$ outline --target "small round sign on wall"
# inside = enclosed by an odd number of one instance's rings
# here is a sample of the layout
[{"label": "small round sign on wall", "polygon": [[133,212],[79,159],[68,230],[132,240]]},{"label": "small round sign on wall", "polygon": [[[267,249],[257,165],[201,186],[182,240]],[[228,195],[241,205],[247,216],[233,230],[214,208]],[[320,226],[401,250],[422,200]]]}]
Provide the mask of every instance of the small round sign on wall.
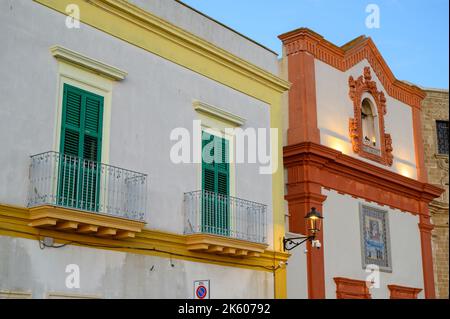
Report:
[{"label": "small round sign on wall", "polygon": [[207,290],[205,286],[201,286],[197,287],[196,291],[196,295],[198,299],[203,299],[205,298],[207,294]]},{"label": "small round sign on wall", "polygon": [[209,299],[209,280],[196,280],[198,281],[194,281],[194,299]]}]

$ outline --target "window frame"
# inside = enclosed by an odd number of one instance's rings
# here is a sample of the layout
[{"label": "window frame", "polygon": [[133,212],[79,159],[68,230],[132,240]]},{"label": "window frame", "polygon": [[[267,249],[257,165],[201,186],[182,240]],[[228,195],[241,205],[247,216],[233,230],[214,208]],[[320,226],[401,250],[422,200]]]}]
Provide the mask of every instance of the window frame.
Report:
[{"label": "window frame", "polygon": [[[393,154],[392,139],[391,135],[385,132],[385,126],[384,117],[387,112],[386,104],[387,100],[383,91],[377,89],[377,83],[372,80],[371,67],[364,67],[364,74],[360,76],[355,80],[352,75],[349,78],[349,96],[353,103],[353,117],[349,119],[349,136],[352,144],[352,148],[355,153],[362,157],[379,163],[388,166],[393,166]],[[378,121],[375,130],[377,130],[379,139],[379,148],[375,148],[364,144],[363,140],[362,117],[362,104],[365,99],[369,99],[372,103],[372,112],[377,114]]]},{"label": "window frame", "polygon": [[[232,219],[230,207],[230,162],[230,143],[225,137],[202,130],[201,134],[202,142],[201,140],[202,160],[201,175],[202,183],[201,187],[202,193],[202,204],[209,203],[205,206],[210,208],[208,209],[202,206],[201,219],[202,231],[218,235],[229,236],[231,228],[231,223]],[[203,148],[211,142],[212,140],[214,144],[214,158],[216,155],[216,146],[218,142],[221,144],[220,148],[222,152],[221,158],[225,157],[228,161],[226,164],[226,169],[224,169],[218,164],[214,163],[208,163],[203,160]],[[212,191],[205,189],[205,171],[213,171],[214,177],[214,190]],[[226,194],[219,193],[220,186],[219,185],[219,174],[226,174]],[[214,210],[214,218],[207,218],[206,214],[210,213],[211,205],[212,203]],[[214,138],[207,141],[204,146],[205,138],[203,139],[204,133]],[[211,198],[205,193],[207,191],[216,194],[213,198],[213,202],[211,203]],[[210,211],[207,213],[204,211],[206,210]]]},{"label": "window frame", "polygon": [[435,120],[435,124],[436,130],[435,134],[436,138],[436,154],[440,156],[448,156],[449,154],[448,150],[449,148],[448,142],[448,138],[443,140],[447,143],[447,153],[445,153],[441,152],[440,145],[440,140],[439,135],[440,137],[438,125],[440,123],[446,123],[447,125],[447,138],[449,134],[448,132],[449,128],[449,120]]},{"label": "window frame", "polygon": [[63,108],[64,85],[67,84],[103,97],[103,116],[102,121],[103,125],[102,132],[102,143],[101,147],[102,151],[100,162],[105,164],[109,164],[110,134],[112,100],[113,80],[93,73],[79,66],[68,63],[63,60],[58,60],[57,87],[57,93],[55,104],[54,135],[53,150],[59,153],[61,140],[61,131]]},{"label": "window frame", "polygon": [[367,96],[363,95],[361,103],[361,114],[363,114],[364,108],[364,103],[366,100],[370,109],[370,110],[373,123],[373,133],[376,140],[376,145],[372,145],[373,141],[371,140],[369,145],[365,144],[364,141],[365,136],[367,136],[365,131],[364,128],[364,121],[365,119],[361,117],[362,132],[363,142],[364,146],[372,148],[377,150],[381,150],[380,139],[379,129],[378,116],[378,112],[372,100]]},{"label": "window frame", "polygon": [[[69,84],[65,83],[63,89],[62,114],[60,132],[59,169],[58,176],[57,197],[60,205],[84,210],[98,211],[101,194],[100,176],[102,148],[103,118],[104,102],[104,98],[91,92]],[[67,115],[68,97],[69,93],[78,94],[81,99],[80,104],[79,125],[78,129],[66,122]],[[89,132],[86,126],[87,124],[86,117],[88,102],[88,98],[99,103],[98,118],[98,132]],[[67,129],[78,133],[78,150],[77,154],[66,154],[65,150]],[[84,156],[86,144],[86,136],[93,138],[97,141],[97,150],[95,155],[95,159],[89,159]],[[72,179],[76,184],[72,185],[72,190],[65,186],[67,178]],[[73,167],[77,169],[72,172],[73,177],[66,176],[67,168],[71,171]],[[72,201],[65,196],[64,190],[69,193],[72,193]],[[73,195],[76,195],[77,200],[73,203]],[[83,187],[87,187],[89,191],[83,192]],[[89,167],[86,167],[86,161],[89,161]],[[77,158],[75,164],[70,163]],[[81,193],[81,203],[78,199]],[[95,185],[91,184],[94,180]]]}]

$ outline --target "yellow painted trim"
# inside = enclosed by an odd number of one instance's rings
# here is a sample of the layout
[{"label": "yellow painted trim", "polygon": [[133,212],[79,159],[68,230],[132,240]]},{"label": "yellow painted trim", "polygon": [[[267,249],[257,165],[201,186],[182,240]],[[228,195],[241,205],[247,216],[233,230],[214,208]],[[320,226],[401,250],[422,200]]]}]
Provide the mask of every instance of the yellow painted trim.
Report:
[{"label": "yellow painted trim", "polygon": [[[278,128],[278,140],[275,144],[275,147],[278,147],[278,152],[273,152],[276,158],[272,159],[278,161],[278,169],[272,174],[272,202],[273,241],[272,250],[279,252],[284,252],[283,241],[285,234],[285,215],[284,192],[284,183],[283,150],[283,127],[282,104],[282,95],[277,95],[272,102],[270,115],[272,128]],[[280,269],[274,273],[274,296],[278,299],[283,299],[287,297],[287,274],[286,270]],[[272,138],[270,143],[273,143]]]},{"label": "yellow painted trim", "polygon": [[223,251],[229,251],[229,255],[237,255],[241,252],[246,253],[242,255],[245,255],[252,253],[257,253],[258,255],[264,252],[267,247],[267,244],[261,244],[244,241],[220,236],[216,236],[208,234],[194,234],[190,235],[187,235],[186,239],[187,249],[193,251],[207,251],[213,247],[221,247]]},{"label": "yellow painted trim", "polygon": [[29,208],[29,217],[31,221],[45,219],[54,219],[60,222],[74,222],[82,224],[98,226],[98,227],[113,228],[119,230],[123,230],[135,232],[140,232],[146,223],[113,216],[96,213],[91,213],[83,211],[53,206],[41,206],[37,207]]},{"label": "yellow painted trim", "polygon": [[272,272],[274,264],[278,265],[281,261],[285,262],[288,258],[289,254],[267,250],[258,257],[239,258],[219,255],[213,255],[208,253],[188,251],[187,246],[187,236],[147,229],[144,229],[136,234],[134,238],[129,238],[124,240],[98,237],[83,234],[36,228],[29,226],[29,209],[7,205],[0,204],[0,236],[5,236],[25,238],[33,240],[42,239],[42,237],[53,237],[57,243],[65,244],[139,254],[149,255],[161,257],[168,257],[195,262],[198,262]]},{"label": "yellow painted trim", "polygon": [[287,294],[287,270],[285,264],[275,271],[274,277],[275,283],[274,295],[276,299],[285,299],[288,297]]},{"label": "yellow painted trim", "polygon": [[[273,249],[282,254],[282,240],[285,231],[284,214],[284,172],[282,164],[282,131],[281,94],[289,88],[289,83],[198,37],[169,23],[142,9],[123,0],[33,0],[64,14],[68,4],[78,5],[80,9],[82,22],[122,40],[182,66],[229,87],[267,103],[270,105],[271,128],[279,128],[278,141],[278,153],[274,159],[278,161],[278,169],[273,175],[272,183],[273,237]],[[286,296],[285,290],[286,272],[276,272],[275,277],[275,298]],[[277,266],[274,260],[273,267]]]},{"label": "yellow painted trim", "polygon": [[208,68],[213,64],[220,67],[225,72],[220,76],[227,79],[225,85],[236,88],[240,91],[268,102],[273,91],[281,93],[289,88],[288,82],[214,45],[209,42],[162,19],[124,0],[33,0],[64,14],[66,7],[70,4],[77,5],[80,9],[82,22],[155,54],[189,69],[214,79],[219,75],[214,68]]}]

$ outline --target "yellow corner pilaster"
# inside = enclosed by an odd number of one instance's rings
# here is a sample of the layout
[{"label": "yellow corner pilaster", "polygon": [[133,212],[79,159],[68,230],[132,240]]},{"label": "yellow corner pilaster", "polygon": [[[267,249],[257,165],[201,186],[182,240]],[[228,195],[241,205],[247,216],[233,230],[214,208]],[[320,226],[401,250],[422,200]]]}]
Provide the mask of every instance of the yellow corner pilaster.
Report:
[{"label": "yellow corner pilaster", "polygon": [[275,271],[274,280],[275,289],[274,294],[274,298],[277,299],[286,299],[287,297],[287,270],[285,266],[282,266],[282,267]]},{"label": "yellow corner pilaster", "polygon": [[[283,252],[283,242],[282,240],[285,235],[284,198],[284,176],[283,157],[282,128],[283,123],[282,112],[282,99],[280,93],[272,100],[270,112],[271,118],[271,128],[278,128],[278,138],[276,142],[276,147],[277,151],[272,153],[273,160],[278,162],[277,169],[273,174],[272,179],[273,226],[273,249],[277,252]],[[273,266],[276,270],[274,275],[275,295],[274,297],[278,299],[287,297],[287,274],[285,265],[277,264]]]}]

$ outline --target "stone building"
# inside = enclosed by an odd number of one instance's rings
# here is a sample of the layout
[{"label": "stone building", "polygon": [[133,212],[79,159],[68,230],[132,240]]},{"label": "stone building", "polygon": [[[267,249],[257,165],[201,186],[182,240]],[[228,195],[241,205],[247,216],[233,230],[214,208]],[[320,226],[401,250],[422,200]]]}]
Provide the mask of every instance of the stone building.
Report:
[{"label": "stone building", "polygon": [[424,148],[425,163],[427,170],[429,183],[437,185],[445,189],[445,191],[441,196],[430,203],[430,210],[434,227],[432,239],[433,241],[433,252],[435,275],[436,294],[438,298],[449,298],[449,291],[449,214],[449,152],[448,143],[449,121],[449,94],[448,90],[423,88],[427,95],[422,104],[422,117]]}]

